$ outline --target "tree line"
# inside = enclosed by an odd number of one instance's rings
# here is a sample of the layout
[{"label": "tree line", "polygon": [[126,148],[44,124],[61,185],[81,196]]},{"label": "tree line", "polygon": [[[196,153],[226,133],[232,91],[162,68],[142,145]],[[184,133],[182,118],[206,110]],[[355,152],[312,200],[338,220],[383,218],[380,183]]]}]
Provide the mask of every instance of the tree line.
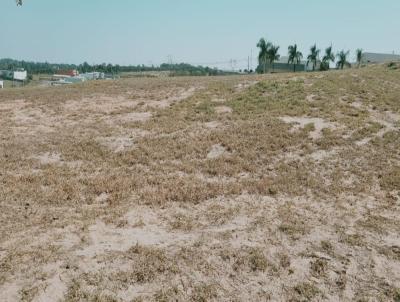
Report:
[{"label": "tree line", "polygon": [[27,71],[31,74],[52,74],[58,71],[63,70],[70,70],[74,69],[84,73],[85,72],[96,71],[107,72],[117,72],[121,69],[119,65],[105,64],[95,65],[91,65],[86,62],[79,65],[73,64],[66,64],[62,63],[60,64],[56,64],[45,62],[36,62],[20,60],[6,58],[4,59],[0,59],[0,70],[7,70],[14,71],[19,69],[23,69]]},{"label": "tree line", "polygon": [[177,64],[162,64],[158,66],[133,65],[127,66],[116,65],[103,63],[104,64],[96,64],[92,65],[86,62],[78,65],[74,64],[59,64],[35,62],[31,62],[22,60],[22,61],[10,59],[0,59],[0,70],[7,70],[14,71],[20,69],[24,69],[30,74],[53,74],[61,70],[77,70],[81,73],[92,72],[94,71],[108,73],[134,72],[163,71],[170,71],[172,75],[178,76],[181,75],[222,75],[227,73],[218,69],[200,66],[194,66],[190,64],[183,63]]},{"label": "tree line", "polygon": [[[350,52],[342,50],[335,55],[333,49],[332,45],[326,48],[321,60],[320,57],[321,50],[319,50],[316,44],[310,47],[310,51],[307,57],[307,61],[306,65],[312,64],[312,70],[315,71],[319,62],[320,64],[319,69],[323,71],[330,69],[330,63],[336,63],[336,67],[339,69],[343,69],[345,67],[352,67],[348,59]],[[280,47],[270,42],[263,38],[261,38],[257,44],[259,51],[258,59],[259,63],[258,73],[266,73],[267,64],[272,65],[272,72],[275,72],[275,62],[280,59],[279,49]],[[303,58],[303,54],[298,49],[297,43],[288,47],[288,59],[287,63],[293,65],[293,71],[296,72],[296,66],[300,64]],[[363,55],[363,49],[357,49],[356,51],[357,65],[361,66]]]}]

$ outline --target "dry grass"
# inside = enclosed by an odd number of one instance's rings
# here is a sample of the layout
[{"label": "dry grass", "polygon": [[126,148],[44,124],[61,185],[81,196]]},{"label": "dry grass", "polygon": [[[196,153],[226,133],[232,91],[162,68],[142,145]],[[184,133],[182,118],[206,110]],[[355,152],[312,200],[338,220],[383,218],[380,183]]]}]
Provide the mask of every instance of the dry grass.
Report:
[{"label": "dry grass", "polygon": [[336,72],[233,77],[177,78],[139,78],[87,83],[57,88],[28,88],[0,91],[0,293],[2,301],[350,301],[399,301],[400,277],[400,226],[398,219],[400,212],[400,72],[397,66],[374,66],[366,68]]}]

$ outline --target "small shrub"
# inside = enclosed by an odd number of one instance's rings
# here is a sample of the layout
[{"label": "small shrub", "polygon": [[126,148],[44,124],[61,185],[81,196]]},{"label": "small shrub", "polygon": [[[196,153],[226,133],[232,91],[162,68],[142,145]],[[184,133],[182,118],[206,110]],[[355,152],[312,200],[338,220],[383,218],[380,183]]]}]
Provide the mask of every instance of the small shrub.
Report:
[{"label": "small shrub", "polygon": [[311,272],[311,274],[315,277],[322,277],[326,275],[327,270],[328,266],[328,262],[324,259],[317,259],[317,260],[311,263],[311,268],[310,266]]}]

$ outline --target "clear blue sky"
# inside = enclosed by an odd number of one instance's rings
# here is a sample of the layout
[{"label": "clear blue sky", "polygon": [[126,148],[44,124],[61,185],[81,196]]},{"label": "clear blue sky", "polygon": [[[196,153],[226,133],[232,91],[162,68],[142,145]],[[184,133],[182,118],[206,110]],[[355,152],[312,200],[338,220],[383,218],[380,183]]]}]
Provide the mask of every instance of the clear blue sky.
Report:
[{"label": "clear blue sky", "polygon": [[[400,53],[400,0],[394,0],[282,0],[278,1],[262,0],[24,0],[24,7],[17,7],[14,0],[0,0],[0,26],[1,30],[0,57],[40,61],[75,63],[86,61],[90,63],[147,64],[151,63],[156,64],[167,61],[167,56],[171,55],[174,62],[205,63],[246,59],[252,50],[256,58],[256,44],[260,37],[265,37],[281,46],[280,55],[286,55],[288,45],[296,42],[305,55],[315,41],[321,49],[333,43],[335,50],[344,49],[353,51],[360,47],[367,51]],[[248,64],[238,61],[238,68]],[[222,64],[218,67],[227,67],[228,64]]]}]

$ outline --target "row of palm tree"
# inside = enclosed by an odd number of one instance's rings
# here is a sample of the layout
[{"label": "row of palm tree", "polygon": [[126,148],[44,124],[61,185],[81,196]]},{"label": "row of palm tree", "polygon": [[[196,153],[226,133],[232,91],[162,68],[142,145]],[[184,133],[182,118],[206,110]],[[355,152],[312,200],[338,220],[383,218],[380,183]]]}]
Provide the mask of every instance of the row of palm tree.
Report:
[{"label": "row of palm tree", "polygon": [[317,65],[319,59],[320,49],[317,48],[316,44],[310,48],[310,53],[307,58],[307,65],[310,61],[312,64],[313,70],[314,72]]},{"label": "row of palm tree", "polygon": [[279,60],[280,56],[278,53],[279,49],[279,46],[274,46],[271,42],[267,42],[264,38],[261,38],[257,45],[258,48],[260,48],[259,56],[258,57],[259,63],[263,65],[263,73],[267,72],[266,71],[266,67],[267,63],[273,64],[272,65],[274,71],[274,62],[278,60]]},{"label": "row of palm tree", "polygon": [[294,68],[294,72],[296,72],[296,65],[300,64],[303,57],[303,54],[298,50],[297,45],[298,44],[293,44],[295,45],[290,45],[288,48],[288,64],[293,64]]},{"label": "row of palm tree", "polygon": [[[352,67],[348,60],[350,52],[342,50],[335,55],[333,51],[332,45],[326,48],[321,61],[320,56],[321,50],[317,48],[316,44],[310,47],[310,52],[307,58],[307,66],[312,63],[312,70],[315,71],[318,64],[320,61],[320,70],[328,70],[331,63],[336,63],[336,67],[339,69],[343,69],[345,67]],[[263,73],[266,73],[267,64],[271,64],[273,73],[275,68],[274,64],[280,57],[278,52],[280,47],[273,44],[262,37],[256,46],[260,49],[258,59],[259,59],[259,63],[263,68]],[[300,64],[303,58],[303,54],[298,49],[297,43],[288,47],[288,64],[293,64],[293,71],[296,72],[296,66]],[[363,55],[363,49],[357,49],[356,51],[357,65],[361,66]]]}]

